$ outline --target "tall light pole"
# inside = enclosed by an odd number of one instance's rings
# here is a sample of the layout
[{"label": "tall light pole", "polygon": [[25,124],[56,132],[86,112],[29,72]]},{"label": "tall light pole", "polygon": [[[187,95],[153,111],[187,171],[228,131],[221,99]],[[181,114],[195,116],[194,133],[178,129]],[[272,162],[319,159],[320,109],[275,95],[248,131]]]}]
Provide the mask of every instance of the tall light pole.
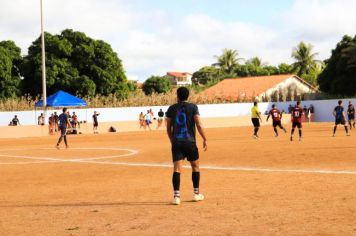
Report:
[{"label": "tall light pole", "polygon": [[40,0],[41,14],[41,38],[42,56],[42,82],[43,106],[45,121],[46,119],[46,112],[47,104],[46,87],[46,76],[45,57],[45,47],[44,34],[43,15],[43,7],[42,0]]}]

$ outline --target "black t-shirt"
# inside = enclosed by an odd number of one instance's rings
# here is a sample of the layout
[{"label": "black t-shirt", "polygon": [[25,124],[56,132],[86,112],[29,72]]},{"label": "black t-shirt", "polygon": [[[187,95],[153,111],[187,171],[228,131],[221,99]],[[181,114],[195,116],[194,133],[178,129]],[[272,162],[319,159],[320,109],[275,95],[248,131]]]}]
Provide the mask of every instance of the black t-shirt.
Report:
[{"label": "black t-shirt", "polygon": [[17,118],[13,118],[12,121],[13,125],[16,126],[18,125],[19,121],[19,119]]},{"label": "black t-shirt", "polygon": [[163,111],[159,111],[158,114],[159,117],[164,117],[164,112]]},{"label": "black t-shirt", "polygon": [[349,105],[348,108],[348,112],[347,110],[349,116],[350,114],[351,116],[355,114],[355,109],[353,105]]},{"label": "black t-shirt", "polygon": [[337,105],[334,109],[335,113],[335,118],[338,119],[343,119],[344,117],[343,118],[343,113],[344,109],[343,106],[338,105],[338,107]]},{"label": "black t-shirt", "polygon": [[173,128],[173,142],[195,142],[196,129],[195,125],[194,116],[199,115],[199,111],[197,105],[190,103],[184,102],[180,102],[169,107],[166,113],[166,117],[171,119],[171,123]]},{"label": "black t-shirt", "polygon": [[67,127],[67,122],[69,118],[69,115],[66,113],[61,113],[59,116],[59,126],[62,127]]},{"label": "black t-shirt", "polygon": [[98,123],[98,121],[97,116],[100,114],[94,114],[93,117],[93,121],[94,123]]}]

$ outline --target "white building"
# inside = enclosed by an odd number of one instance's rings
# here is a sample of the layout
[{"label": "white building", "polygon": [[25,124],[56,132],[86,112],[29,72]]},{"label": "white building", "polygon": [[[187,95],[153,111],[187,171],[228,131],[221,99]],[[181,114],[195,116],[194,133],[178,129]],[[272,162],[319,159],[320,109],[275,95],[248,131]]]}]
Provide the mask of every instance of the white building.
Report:
[{"label": "white building", "polygon": [[172,85],[180,87],[181,86],[185,86],[192,85],[192,74],[187,72],[167,72],[167,77],[170,81]]}]

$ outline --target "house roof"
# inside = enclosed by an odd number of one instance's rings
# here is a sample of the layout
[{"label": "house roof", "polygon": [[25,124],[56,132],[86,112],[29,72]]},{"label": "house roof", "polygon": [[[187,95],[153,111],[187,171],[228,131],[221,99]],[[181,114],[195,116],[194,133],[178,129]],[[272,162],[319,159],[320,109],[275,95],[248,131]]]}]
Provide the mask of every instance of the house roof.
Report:
[{"label": "house roof", "polygon": [[234,78],[223,79],[224,80],[200,93],[201,96],[205,96],[211,98],[233,99],[240,98],[252,98],[259,95],[263,93],[269,89],[274,87],[287,79],[292,77],[298,80],[305,85],[309,87],[313,90],[316,89],[311,85],[302,79],[295,75],[289,74],[285,74],[283,75],[261,76],[254,77]]},{"label": "house roof", "polygon": [[168,75],[176,77],[180,77],[188,75],[193,75],[191,73],[185,72],[167,72],[167,76]]}]

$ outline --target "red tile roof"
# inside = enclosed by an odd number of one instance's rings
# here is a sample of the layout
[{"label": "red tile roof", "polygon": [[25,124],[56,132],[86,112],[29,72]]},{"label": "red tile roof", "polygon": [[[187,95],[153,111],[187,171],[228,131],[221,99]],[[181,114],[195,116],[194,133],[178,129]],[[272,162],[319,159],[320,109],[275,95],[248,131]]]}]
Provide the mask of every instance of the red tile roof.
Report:
[{"label": "red tile roof", "polygon": [[300,78],[294,75],[290,74],[283,75],[263,76],[252,77],[236,78],[229,78],[224,80],[200,93],[200,95],[205,97],[212,98],[228,99],[228,100],[240,98],[241,99],[250,99],[255,97],[263,93],[269,89],[274,87],[278,84],[291,77],[293,77],[310,87],[313,88],[312,86]]},{"label": "red tile roof", "polygon": [[184,73],[180,72],[167,72],[167,76],[168,75],[176,77],[182,77],[188,75],[193,75],[187,72],[182,72]]}]

